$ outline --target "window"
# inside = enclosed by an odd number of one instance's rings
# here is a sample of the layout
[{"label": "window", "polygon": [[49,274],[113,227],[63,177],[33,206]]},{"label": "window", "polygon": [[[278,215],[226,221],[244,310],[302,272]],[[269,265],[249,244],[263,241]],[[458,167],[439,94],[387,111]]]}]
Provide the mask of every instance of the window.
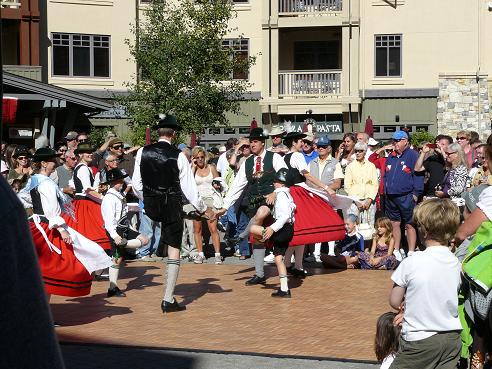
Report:
[{"label": "window", "polygon": [[235,134],[236,132],[235,128],[224,128],[224,134]]},{"label": "window", "polygon": [[220,134],[220,128],[209,128],[209,134],[215,135],[216,134]]},{"label": "window", "polygon": [[303,42],[294,42],[294,70],[309,70],[332,69],[340,69],[340,64],[341,60],[340,55],[340,47],[338,41],[303,41]]},{"label": "window", "polygon": [[[223,47],[231,49],[231,56],[241,64],[245,63],[248,58],[249,54],[249,39],[241,38],[237,39],[224,39],[222,42]],[[240,64],[237,69],[235,69],[230,77],[233,79],[248,79],[248,71]]]},{"label": "window", "polygon": [[53,49],[52,54],[52,72],[54,76],[87,77],[110,77],[110,36],[98,35],[76,34],[52,33],[52,40]]},{"label": "window", "polygon": [[240,127],[239,130],[239,134],[242,135],[246,134],[250,134],[251,128],[249,127]]},{"label": "window", "polygon": [[402,35],[375,35],[375,77],[401,77],[401,51]]},{"label": "window", "polygon": [[238,4],[250,3],[249,2],[249,0],[233,0],[233,3]]}]

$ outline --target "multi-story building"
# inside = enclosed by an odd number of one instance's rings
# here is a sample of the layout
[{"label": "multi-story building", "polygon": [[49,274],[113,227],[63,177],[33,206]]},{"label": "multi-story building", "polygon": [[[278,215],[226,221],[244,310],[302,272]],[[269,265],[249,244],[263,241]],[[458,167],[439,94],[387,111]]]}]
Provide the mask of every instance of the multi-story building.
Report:
[{"label": "multi-story building", "polygon": [[[377,138],[389,138],[393,131],[405,125],[414,131],[419,128],[452,133],[462,128],[474,129],[485,135],[490,132],[489,100],[490,71],[492,60],[492,51],[486,47],[491,39],[491,13],[488,1],[480,0],[470,4],[454,0],[445,4],[436,0],[267,0],[233,0],[237,16],[231,22],[232,33],[224,39],[224,46],[233,48],[237,54],[256,55],[256,62],[247,74],[232,77],[248,79],[252,86],[242,105],[243,115],[230,116],[231,128],[210,127],[201,135],[202,143],[209,145],[222,142],[228,138],[246,134],[253,118],[267,127],[290,120],[298,129],[307,120],[314,122],[317,132],[325,132],[337,140],[343,133],[362,129],[368,115],[374,120]],[[48,81],[53,84],[107,99],[114,93],[125,93],[125,83],[137,74],[124,40],[131,37],[130,26],[140,19],[149,0],[122,1],[118,0],[47,0],[47,37],[50,41],[48,55]],[[126,119],[121,119],[121,112],[114,110],[90,119],[96,125],[112,125],[121,133],[126,127]]]}]

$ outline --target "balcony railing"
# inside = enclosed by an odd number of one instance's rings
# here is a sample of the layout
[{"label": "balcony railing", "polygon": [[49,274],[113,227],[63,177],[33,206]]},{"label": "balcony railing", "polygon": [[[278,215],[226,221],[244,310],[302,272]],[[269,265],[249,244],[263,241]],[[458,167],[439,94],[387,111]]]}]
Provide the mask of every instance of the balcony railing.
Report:
[{"label": "balcony railing", "polygon": [[21,7],[21,0],[1,0],[0,3],[0,7],[3,8],[12,8],[16,9]]},{"label": "balcony railing", "polygon": [[291,15],[314,14],[324,14],[335,15],[342,11],[342,0],[279,0],[279,15],[287,16]]},{"label": "balcony railing", "polygon": [[312,96],[335,95],[341,95],[341,70],[321,70],[317,71],[279,71],[279,97],[292,96]]}]

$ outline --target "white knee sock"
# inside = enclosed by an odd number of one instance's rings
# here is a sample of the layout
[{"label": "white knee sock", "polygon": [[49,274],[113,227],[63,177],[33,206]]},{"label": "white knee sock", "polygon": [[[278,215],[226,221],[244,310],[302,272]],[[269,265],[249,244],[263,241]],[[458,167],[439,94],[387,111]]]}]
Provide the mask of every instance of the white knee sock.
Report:
[{"label": "white knee sock", "polygon": [[280,287],[281,291],[285,291],[285,292],[289,290],[288,284],[288,280],[287,275],[279,275],[280,281]]},{"label": "white knee sock", "polygon": [[321,243],[316,243],[314,249],[314,256],[319,256],[321,252]]},{"label": "white knee sock", "polygon": [[119,274],[119,266],[115,265],[114,265],[109,268],[109,273],[110,289],[117,287],[117,282]]},{"label": "white knee sock", "polygon": [[335,256],[335,242],[333,241],[329,241],[328,244],[328,248],[329,250],[328,255],[333,256]]},{"label": "white knee sock", "polygon": [[166,284],[165,291],[164,300],[171,303],[174,301],[174,292],[177,280],[179,274],[180,264],[180,259],[169,259],[168,257],[167,264],[167,269]]},{"label": "white knee sock", "polygon": [[129,249],[133,249],[138,248],[142,246],[142,242],[138,239],[130,239],[132,240],[128,240],[126,245],[125,248]]}]

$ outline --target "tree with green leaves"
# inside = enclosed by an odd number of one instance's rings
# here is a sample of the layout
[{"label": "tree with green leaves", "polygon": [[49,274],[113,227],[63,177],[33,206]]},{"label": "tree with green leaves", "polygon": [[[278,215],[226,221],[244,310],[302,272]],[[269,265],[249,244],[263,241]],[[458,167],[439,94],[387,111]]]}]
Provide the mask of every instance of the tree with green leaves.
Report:
[{"label": "tree with green leaves", "polygon": [[154,116],[159,113],[174,113],[182,127],[185,134],[202,132],[205,127],[220,126],[227,126],[226,112],[240,114],[240,102],[250,84],[246,79],[234,79],[233,76],[247,75],[249,68],[255,61],[254,56],[245,55],[235,52],[234,47],[225,47],[223,40],[231,30],[229,23],[235,16],[231,0],[195,0],[163,1],[153,0],[145,11],[141,22],[131,29],[135,39],[126,41],[130,49],[131,54],[139,68],[139,75],[127,83],[129,94],[117,100],[125,107],[128,114],[138,143],[143,143],[143,127],[155,124]]}]

